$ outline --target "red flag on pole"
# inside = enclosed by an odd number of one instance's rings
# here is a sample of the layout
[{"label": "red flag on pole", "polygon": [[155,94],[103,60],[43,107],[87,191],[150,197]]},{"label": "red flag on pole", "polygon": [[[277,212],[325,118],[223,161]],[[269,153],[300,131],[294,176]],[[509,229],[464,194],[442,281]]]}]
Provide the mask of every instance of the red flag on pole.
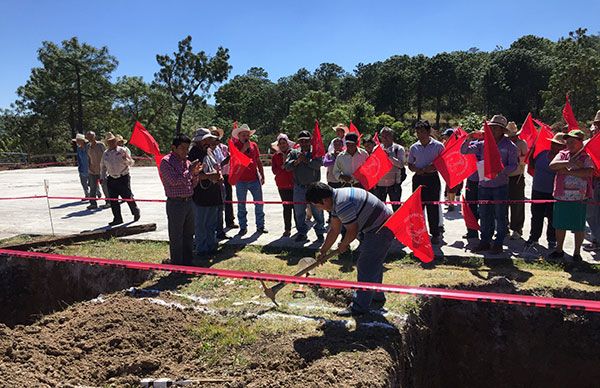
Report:
[{"label": "red flag on pole", "polygon": [[312,152],[312,156],[315,158],[319,158],[325,156],[326,153],[321,134],[318,122],[318,120],[315,120],[315,125],[311,140]]},{"label": "red flag on pole", "polygon": [[230,160],[230,167],[229,182],[232,186],[236,184],[244,170],[246,168],[250,165],[252,161],[251,158],[246,155],[239,150],[231,139],[229,139],[228,144],[229,148]]},{"label": "red flag on pole", "polygon": [[484,176],[489,179],[494,179],[504,168],[501,159],[500,153],[495,139],[491,130],[486,122],[484,122],[484,153],[483,157],[484,161]]},{"label": "red flag on pole", "polygon": [[378,132],[376,132],[373,138],[373,139],[377,146],[379,146],[381,144],[378,136]]},{"label": "red flag on pole", "polygon": [[589,155],[595,165],[596,169],[600,169],[600,136],[594,136],[585,144],[584,148],[585,152]]},{"label": "red flag on pole", "polygon": [[471,154],[465,155],[460,152],[461,145],[468,134],[459,128],[447,141],[443,152],[434,160],[433,164],[440,173],[446,182],[449,188],[454,188],[470,175],[477,171],[477,159],[475,155]]},{"label": "red flag on pole", "polygon": [[480,230],[480,227],[477,220],[474,215],[471,209],[466,202],[464,195],[462,195],[462,211],[464,220],[467,228],[473,230]]},{"label": "red flag on pole", "polygon": [[381,147],[376,147],[372,154],[367,159],[353,174],[353,175],[361,184],[365,190],[369,190],[375,186],[383,176],[384,176],[391,170],[393,166],[386,153]]},{"label": "red flag on pole", "polygon": [[362,136],[362,135],[357,128],[351,121],[349,127],[349,132],[352,133],[356,133],[358,137],[357,146],[358,148],[360,145],[360,140]]},{"label": "red flag on pole", "polygon": [[521,128],[520,133],[518,137],[523,140],[527,143],[528,149],[532,148],[535,143],[538,133],[537,129],[536,129],[532,119],[531,113],[529,113],[524,122]]},{"label": "red flag on pole", "polygon": [[534,160],[541,152],[546,150],[550,150],[551,146],[551,140],[554,134],[553,133],[550,126],[538,120],[535,120],[540,127],[539,133],[537,139],[535,143],[535,148],[533,154]]},{"label": "red flag on pole", "polygon": [[566,96],[566,102],[562,112],[563,117],[566,122],[568,126],[568,130],[571,131],[569,130],[579,129],[579,126],[574,114],[570,103],[568,93]]},{"label": "red flag on pole", "polygon": [[401,207],[389,218],[383,226],[391,230],[399,241],[412,250],[415,256],[425,263],[430,262],[434,259],[434,255],[428,231],[425,222],[421,199],[421,185],[417,189]]},{"label": "red flag on pole", "polygon": [[160,167],[160,163],[164,155],[160,154],[160,148],[158,144],[151,134],[148,132],[140,122],[136,121],[132,134],[129,140],[129,143],[139,148],[146,153],[154,156],[157,167]]}]

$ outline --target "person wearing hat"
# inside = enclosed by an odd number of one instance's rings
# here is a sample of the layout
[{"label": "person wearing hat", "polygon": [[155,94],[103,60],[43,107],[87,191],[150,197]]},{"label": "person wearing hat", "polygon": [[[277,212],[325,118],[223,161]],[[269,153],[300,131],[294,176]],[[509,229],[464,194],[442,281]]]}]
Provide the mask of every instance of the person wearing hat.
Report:
[{"label": "person wearing hat", "polygon": [[358,180],[352,175],[359,167],[363,165],[369,156],[367,151],[357,145],[359,139],[357,133],[347,133],[345,136],[346,149],[339,154],[336,159],[333,171],[335,178],[342,183],[343,186],[350,187],[362,187]]},{"label": "person wearing hat", "polygon": [[215,253],[218,246],[217,233],[218,235],[218,224],[221,220],[219,216],[223,203],[222,189],[221,185],[223,180],[219,170],[219,165],[211,148],[214,144],[217,138],[207,128],[199,128],[195,133],[192,140],[193,146],[190,150],[187,158],[191,162],[198,160],[202,165],[199,177],[199,181],[194,190],[192,198],[194,204],[195,244],[195,254],[196,258],[203,260],[209,259]]},{"label": "person wearing hat", "polygon": [[362,139],[362,144],[366,152],[370,155],[372,154],[376,146],[376,143],[374,138],[370,135],[365,135]]},{"label": "person wearing hat", "polygon": [[166,203],[166,210],[168,225],[170,263],[178,265],[190,265],[192,260],[194,247],[194,208],[192,204],[192,196],[201,176],[202,165],[198,159],[190,162],[187,158],[191,140],[187,135],[179,134],[172,139],[171,152],[163,157],[159,165],[160,177],[167,198]]},{"label": "person wearing hat", "polygon": [[343,147],[344,149],[345,147],[345,136],[349,131],[348,127],[341,123],[340,123],[333,127],[332,128],[336,133],[336,137],[332,139],[328,147],[328,148],[327,152],[330,153],[334,152],[334,143],[335,139],[339,139],[343,141],[344,142]]},{"label": "person wearing hat", "polygon": [[[286,134],[280,133],[275,142],[271,143],[271,147],[276,151],[272,158],[271,165],[281,200],[292,202],[293,200],[294,177],[292,172],[285,169],[284,165],[290,150],[294,147],[295,143],[289,139]],[[287,237],[291,236],[293,208],[294,204],[284,204],[283,207],[284,229],[283,237]]]},{"label": "person wearing hat", "polygon": [[338,188],[342,187],[343,183],[336,178],[334,174],[335,161],[339,155],[344,149],[344,140],[336,137],[332,141],[334,147],[333,152],[329,152],[324,156],[323,161],[323,166],[327,168],[327,172],[326,177],[328,185],[334,188]]},{"label": "person wearing hat", "polygon": [[566,149],[558,153],[550,163],[550,169],[556,172],[553,194],[555,200],[553,210],[554,214],[553,223],[556,232],[557,244],[556,248],[547,258],[555,260],[564,258],[563,245],[567,230],[573,231],[575,236],[575,245],[573,255],[573,261],[582,261],[580,251],[585,235],[586,209],[586,200],[592,197],[592,179],[594,172],[594,165],[590,157],[583,150],[585,134],[580,130],[572,130],[563,136],[566,142]]},{"label": "person wearing hat", "polygon": [[[592,237],[592,242],[588,244],[583,244],[583,249],[587,251],[600,251],[600,205],[588,204],[586,217]],[[593,179],[593,194],[594,192],[593,202],[600,202],[600,176],[597,169]],[[600,109],[595,116],[592,124],[590,127],[590,138],[591,138],[600,134]]]},{"label": "person wearing hat", "polygon": [[[495,115],[488,123],[498,149],[504,169],[493,179],[488,179],[480,173],[478,188],[478,200],[493,200],[504,201],[508,200],[508,190],[509,174],[517,168],[519,163],[518,148],[504,135],[508,123],[505,117],[501,115]],[[479,244],[474,248],[473,252],[483,252],[488,251],[493,254],[499,254],[503,252],[503,242],[507,232],[507,203],[498,203],[494,204],[479,204],[479,214],[481,222],[481,236]],[[472,132],[466,137],[464,142],[461,146],[461,154],[475,154],[480,163],[484,163],[484,140],[472,141],[480,135]],[[495,241],[492,243],[495,231]]]},{"label": "person wearing hat", "polygon": [[[101,175],[106,177],[106,181],[108,189],[109,197],[115,199],[119,197],[126,199],[133,199],[133,195],[131,191],[129,168],[134,165],[134,161],[124,148],[118,146],[116,137],[109,131],[106,135],[105,141],[108,147],[104,153],[101,160]],[[120,204],[119,200],[111,200],[110,204],[113,215],[113,220],[108,225],[112,226],[118,225],[123,223]],[[140,220],[140,210],[135,202],[134,200],[126,201],[134,218],[134,222]]]},{"label": "person wearing hat", "polygon": [[[415,129],[418,141],[409,148],[408,165],[409,169],[414,172],[412,180],[412,187],[414,192],[422,184],[421,197],[421,201],[440,201],[441,185],[438,173],[432,162],[445,150],[443,144],[431,137],[431,127],[428,121],[417,121],[414,127]],[[440,216],[441,210],[439,205],[429,203],[422,206],[427,208],[427,215],[432,244],[440,244],[442,235],[440,224]]]},{"label": "person wearing hat", "polygon": [[89,158],[87,153],[88,149],[88,141],[83,134],[78,133],[74,139],[72,139],[72,142],[76,143],[76,157],[80,182],[83,189],[85,198],[89,198]]},{"label": "person wearing hat", "polygon": [[[524,175],[526,163],[525,159],[528,151],[527,143],[523,140],[519,138],[516,123],[511,121],[507,124],[506,131],[506,135],[518,149],[519,163],[518,168],[509,174],[509,200],[514,201],[523,201],[525,198],[525,182]],[[511,234],[510,239],[515,240],[520,239],[523,233],[523,227],[525,219],[525,204],[521,202],[510,203],[507,210],[510,210],[509,227]]]},{"label": "person wearing hat", "polygon": [[[89,168],[88,181],[90,190],[89,195],[92,199],[101,196],[99,184],[103,187],[104,196],[108,198],[108,189],[106,186],[106,181],[101,175],[101,170],[100,163],[106,147],[103,143],[97,141],[95,132],[91,131],[87,131],[85,137],[89,143],[87,149],[89,164]],[[98,208],[96,200],[90,200],[90,205],[86,208],[90,210]],[[111,205],[107,200],[101,208],[109,208]]]},{"label": "person wearing hat", "polygon": [[120,147],[124,148],[129,155],[131,156],[132,154],[130,149],[126,146],[125,145],[127,142],[128,141],[124,139],[122,135],[118,134],[116,134],[115,137],[117,140],[117,145]]},{"label": "person wearing hat", "polygon": [[[380,146],[386,153],[393,166],[391,170],[385,175],[380,180],[376,185],[373,192],[381,201],[385,202],[389,196],[390,201],[400,201],[402,193],[401,183],[406,179],[405,156],[405,148],[394,142],[394,132],[392,128],[385,126],[379,132],[379,137],[381,141]],[[395,204],[391,206],[396,211],[401,205]]]},{"label": "person wearing hat", "polygon": [[220,128],[213,126],[209,127],[210,133],[216,138],[213,142],[211,149],[217,162],[217,168],[223,178],[222,187],[222,192],[224,201],[229,201],[229,203],[224,203],[219,212],[219,220],[217,224],[217,239],[222,240],[230,238],[225,234],[225,228],[234,229],[239,227],[234,223],[233,206],[230,202],[232,199],[232,188],[228,181],[229,175],[229,149],[227,145],[222,143],[221,140],[224,135],[224,131]]},{"label": "person wearing hat", "polygon": [[[300,147],[289,150],[284,167],[288,171],[293,171],[294,183],[293,201],[300,203],[294,205],[294,215],[298,234],[295,239],[296,242],[303,242],[307,241],[307,234],[309,229],[306,219],[306,193],[308,186],[312,183],[320,181],[321,177],[322,157],[313,157],[311,143],[311,134],[307,131],[301,131],[298,136],[298,143]],[[318,241],[323,242],[325,230],[323,211],[312,205],[310,205],[315,221],[314,229],[317,236]]]},{"label": "person wearing hat", "polygon": [[[558,153],[564,149],[566,144],[563,133],[556,133],[551,140],[551,149],[540,152],[534,159],[532,154],[530,158],[530,165],[535,169],[531,194],[531,200],[554,200],[553,191],[556,172],[549,168],[550,163]],[[550,202],[546,203],[531,203],[531,226],[530,235],[525,245],[525,249],[529,249],[538,243],[543,231],[544,218],[548,218],[548,223],[546,231],[546,236],[548,244],[548,249],[554,249],[556,246],[556,236],[553,224],[553,203]]]},{"label": "person wearing hat", "polygon": [[[247,233],[247,212],[245,203],[248,191],[251,193],[254,201],[263,201],[262,185],[264,184],[264,172],[262,163],[260,159],[260,152],[258,146],[255,142],[250,141],[250,136],[256,132],[250,129],[246,123],[232,130],[233,144],[251,159],[249,166],[242,172],[236,185],[236,194],[238,202],[238,218],[240,227],[239,236],[243,235]],[[263,208],[263,204],[254,204],[257,233],[269,233],[265,228],[265,216]]]}]

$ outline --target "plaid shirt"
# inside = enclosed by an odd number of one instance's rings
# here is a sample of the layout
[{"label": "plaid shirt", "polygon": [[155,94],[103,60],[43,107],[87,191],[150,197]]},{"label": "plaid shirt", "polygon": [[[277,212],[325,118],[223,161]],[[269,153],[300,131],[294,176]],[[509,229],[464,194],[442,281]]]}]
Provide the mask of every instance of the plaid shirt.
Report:
[{"label": "plaid shirt", "polygon": [[191,161],[183,160],[173,153],[169,154],[164,156],[160,165],[160,177],[163,184],[166,196],[170,198],[187,198],[192,197],[195,187],[198,183],[199,180],[197,176],[193,176],[190,170]]}]

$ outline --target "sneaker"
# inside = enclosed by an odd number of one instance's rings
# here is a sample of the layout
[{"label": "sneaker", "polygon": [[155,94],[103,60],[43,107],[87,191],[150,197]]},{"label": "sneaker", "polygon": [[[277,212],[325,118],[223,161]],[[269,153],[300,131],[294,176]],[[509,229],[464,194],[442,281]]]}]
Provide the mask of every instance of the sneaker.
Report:
[{"label": "sneaker", "polygon": [[247,234],[247,229],[245,228],[240,228],[240,231],[239,229],[238,235],[242,236],[246,234]]},{"label": "sneaker", "polygon": [[114,220],[108,223],[110,224],[107,225],[112,226],[118,225],[123,223],[123,222],[122,218],[121,220]]},{"label": "sneaker", "polygon": [[572,258],[574,262],[582,262],[583,260],[581,255],[577,253],[578,254],[573,254]]},{"label": "sneaker", "polygon": [[564,252],[559,252],[555,250],[554,251],[550,253],[547,257],[547,259],[552,260],[559,260],[564,258]]},{"label": "sneaker", "polygon": [[261,234],[268,234],[268,230],[263,227],[261,228],[257,228],[257,232]]},{"label": "sneaker", "polygon": [[294,240],[296,242],[304,242],[308,240],[307,236],[303,234],[298,234]]},{"label": "sneaker", "polygon": [[484,243],[480,242],[472,251],[476,253],[484,252],[490,250],[491,247],[489,243]]},{"label": "sneaker", "polygon": [[95,204],[90,204],[90,205],[86,207],[86,209],[91,210],[98,209],[98,206]]},{"label": "sneaker", "polygon": [[600,246],[598,243],[595,242],[591,243],[582,245],[584,250],[589,252],[596,251],[600,250]]},{"label": "sneaker", "polygon": [[365,315],[363,314],[365,313],[356,310],[354,309],[350,306],[349,306],[344,309],[337,312],[335,314],[340,317],[350,317],[355,316],[353,317]]},{"label": "sneaker", "polygon": [[282,233],[282,237],[290,237],[291,235],[291,231],[289,230],[285,230],[283,234]]},{"label": "sneaker", "polygon": [[493,245],[489,251],[490,254],[501,254],[503,253],[503,249],[501,245],[495,245],[497,244]]},{"label": "sneaker", "polygon": [[441,241],[439,236],[435,236],[431,237],[431,244],[434,245],[438,245],[442,242]]},{"label": "sneaker", "polygon": [[518,231],[513,231],[510,237],[511,240],[516,240],[521,239],[521,233],[517,232]]}]

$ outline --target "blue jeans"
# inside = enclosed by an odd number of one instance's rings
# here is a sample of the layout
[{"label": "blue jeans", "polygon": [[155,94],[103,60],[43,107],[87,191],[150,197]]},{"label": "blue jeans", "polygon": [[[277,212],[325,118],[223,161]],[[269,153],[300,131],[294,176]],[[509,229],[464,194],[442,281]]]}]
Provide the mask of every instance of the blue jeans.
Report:
[{"label": "blue jeans", "polygon": [[[393,233],[387,228],[382,228],[378,233],[372,232],[364,233],[360,245],[360,255],[357,261],[357,280],[361,282],[382,283],[383,277],[383,263],[390,247],[394,239]],[[362,291],[358,290],[354,292],[352,304],[352,309],[357,311],[364,312],[369,311],[371,303],[374,300],[385,302],[385,296],[383,292],[367,291]]]},{"label": "blue jeans", "polygon": [[[507,208],[507,204],[487,204],[479,205],[479,213],[481,221],[481,243],[490,243],[494,235],[494,231],[496,231],[495,245],[502,246],[505,237],[507,232],[507,221],[506,216]],[[478,196],[479,200],[508,200],[508,185],[504,185],[496,188],[490,188],[479,186],[478,191]]]},{"label": "blue jeans", "polygon": [[[307,235],[308,231],[308,226],[306,220],[306,204],[298,204],[294,206],[294,215],[297,229],[299,234]],[[310,205],[316,223],[314,227],[316,235],[321,235],[325,234],[324,217],[323,211],[318,209],[315,205]],[[295,202],[306,202],[306,196],[307,186],[296,185],[294,185],[293,200]]]},{"label": "blue jeans", "polygon": [[[593,240],[600,241],[600,205],[587,204],[587,214],[586,216]],[[596,178],[594,180],[594,191],[593,202],[600,202],[600,179]]]},{"label": "blue jeans", "polygon": [[195,248],[196,254],[201,255],[207,254],[215,250],[218,246],[217,237],[216,239],[218,219],[219,220],[218,214],[220,210],[220,206],[199,206],[194,204],[195,215],[194,219],[195,223]]},{"label": "blue jeans", "polygon": [[90,196],[89,181],[89,175],[80,173],[79,176],[81,185],[84,191],[84,195],[86,198]]},{"label": "blue jeans", "polygon": [[[248,192],[249,190],[254,201],[263,201],[262,188],[259,180],[249,182],[239,182],[235,185],[236,189],[237,200],[244,202],[246,201]],[[238,215],[239,225],[241,229],[247,229],[247,212],[245,203],[238,203]],[[265,216],[262,204],[254,204],[255,210],[256,226],[258,230],[264,228],[264,222]]]}]

